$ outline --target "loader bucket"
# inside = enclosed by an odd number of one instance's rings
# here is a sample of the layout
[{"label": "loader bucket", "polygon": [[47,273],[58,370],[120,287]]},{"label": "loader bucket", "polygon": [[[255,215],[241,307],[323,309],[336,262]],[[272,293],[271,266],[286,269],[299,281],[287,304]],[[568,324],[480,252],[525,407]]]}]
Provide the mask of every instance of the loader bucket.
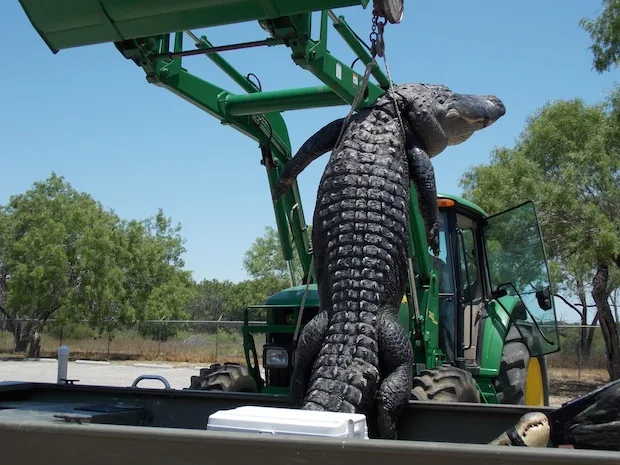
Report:
[{"label": "loader bucket", "polygon": [[21,5],[32,24],[53,53],[70,48],[102,43],[119,41],[206,27],[281,17],[322,10],[361,5],[365,8],[370,0],[187,0],[20,0]]}]

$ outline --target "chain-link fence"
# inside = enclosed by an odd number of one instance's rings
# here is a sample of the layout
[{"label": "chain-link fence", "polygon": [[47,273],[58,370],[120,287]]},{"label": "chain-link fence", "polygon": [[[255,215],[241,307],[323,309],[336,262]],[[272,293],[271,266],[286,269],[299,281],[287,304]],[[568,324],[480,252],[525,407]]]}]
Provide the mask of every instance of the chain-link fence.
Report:
[{"label": "chain-link fence", "polygon": [[[243,321],[149,321],[141,323],[132,328],[109,333],[99,334],[85,323],[60,324],[50,319],[41,333],[41,357],[55,357],[59,345],[69,345],[73,357],[80,358],[116,360],[159,360],[175,362],[203,362],[244,361],[242,329]],[[548,367],[553,368],[562,368],[582,370],[606,369],[605,345],[599,326],[559,325],[561,352],[548,355]],[[5,355],[14,353],[15,343],[14,335],[8,329],[7,322],[0,321],[0,353]],[[262,345],[265,341],[264,334],[254,334],[258,357],[262,354]],[[264,322],[252,322],[253,325],[264,325]]]},{"label": "chain-link fence", "polygon": [[548,355],[548,366],[554,368],[568,368],[577,369],[579,373],[582,370],[604,370],[607,366],[607,359],[604,341],[600,326],[572,325],[558,325],[558,329],[560,337],[560,343],[561,351]]},{"label": "chain-link fence", "polygon": [[[175,362],[189,362],[244,361],[242,321],[150,321],[142,322],[131,328],[99,334],[85,323],[60,324],[50,319],[40,335],[40,357],[55,357],[59,346],[65,345],[70,347],[72,358],[118,360],[159,360]],[[16,342],[14,335],[0,321],[0,354],[13,354]],[[262,354],[262,345],[265,341],[264,334],[253,334],[258,354]],[[252,325],[264,325],[264,322],[252,322]]]}]

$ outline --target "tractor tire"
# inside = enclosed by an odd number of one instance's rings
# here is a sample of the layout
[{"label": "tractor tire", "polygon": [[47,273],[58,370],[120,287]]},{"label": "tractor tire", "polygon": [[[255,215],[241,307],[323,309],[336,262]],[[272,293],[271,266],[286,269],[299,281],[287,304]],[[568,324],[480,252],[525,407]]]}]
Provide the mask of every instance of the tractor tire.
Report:
[{"label": "tractor tire", "polygon": [[[511,326],[506,338],[502,354],[499,374],[495,382],[495,388],[500,404],[518,405],[549,406],[549,400],[548,377],[547,373],[546,358],[543,356],[532,359],[529,351],[521,335],[515,326]],[[529,387],[528,382],[532,383]]]},{"label": "tractor tire", "polygon": [[255,380],[249,373],[247,367],[234,363],[226,363],[223,365],[215,364],[208,368],[201,369],[199,376],[191,376],[191,386],[187,389],[196,390],[216,390],[228,392],[257,392],[257,388]]},{"label": "tractor tire", "polygon": [[474,378],[469,372],[453,366],[444,366],[431,370],[423,370],[420,375],[413,379],[411,395],[411,400],[456,403],[466,402],[471,403],[480,403],[481,401],[479,392]]}]

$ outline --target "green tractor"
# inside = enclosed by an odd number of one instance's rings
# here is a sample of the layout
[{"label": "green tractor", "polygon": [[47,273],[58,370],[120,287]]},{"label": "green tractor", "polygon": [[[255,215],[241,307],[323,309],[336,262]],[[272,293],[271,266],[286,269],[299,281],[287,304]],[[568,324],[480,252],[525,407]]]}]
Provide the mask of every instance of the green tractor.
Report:
[{"label": "green tractor", "polygon": [[[261,163],[265,168],[270,189],[293,154],[283,111],[344,105],[367,108],[390,87],[390,80],[372,54],[383,46],[383,26],[401,22],[404,1],[372,0],[373,20],[368,45],[333,9],[369,7],[371,0],[227,0],[137,0],[61,1],[19,0],[36,32],[52,52],[112,42],[121,55],[146,76],[146,81],[171,92],[258,143]],[[431,257],[415,194],[411,196],[409,283],[401,305],[400,320],[409,333],[415,352],[415,380],[411,390],[413,399],[542,405],[549,403],[545,355],[560,350],[549,275],[535,211],[531,202],[491,217],[475,205],[449,194],[438,198],[442,214],[441,256]],[[291,376],[295,335],[318,310],[316,286],[312,284],[312,248],[297,183],[273,206],[284,258],[289,264],[291,287],[272,296],[262,305],[246,309],[243,331],[246,366],[234,364],[214,365],[193,378],[190,389],[217,389],[229,391],[255,391],[266,394],[286,394]],[[259,81],[243,74],[222,56],[224,52],[259,47],[288,48],[292,62],[315,76],[321,85],[265,91]],[[197,29],[254,22],[258,40],[217,46],[191,29]],[[206,56],[245,92],[236,94],[190,73],[182,64],[183,57]],[[357,57],[350,66],[330,53],[327,41],[330,24]],[[292,263],[295,250],[302,265],[304,286],[293,286],[297,281]],[[264,333],[267,342],[262,346],[263,378],[253,334]],[[266,325],[250,324],[250,314],[259,310],[266,314]],[[194,48],[183,46],[188,37]]]},{"label": "green tractor", "polygon": [[[412,195],[410,205],[411,212],[410,239],[413,251],[410,263],[410,284],[400,307],[400,322],[408,330],[416,358],[411,399],[447,402],[478,402],[529,405],[549,405],[548,376],[545,355],[559,350],[556,320],[546,259],[534,205],[528,202],[490,217],[477,205],[454,195],[440,195],[438,200],[441,216],[440,256],[429,256],[422,219],[417,208],[417,199]],[[212,389],[250,391],[268,394],[287,394],[293,368],[294,334],[318,312],[319,303],[316,285],[290,287],[269,297],[264,304],[245,309],[243,336],[247,368],[231,363],[213,366],[192,379],[192,389]],[[261,356],[264,376],[261,372],[254,334],[265,333]],[[250,317],[256,310],[266,310],[266,325],[252,324]]]}]

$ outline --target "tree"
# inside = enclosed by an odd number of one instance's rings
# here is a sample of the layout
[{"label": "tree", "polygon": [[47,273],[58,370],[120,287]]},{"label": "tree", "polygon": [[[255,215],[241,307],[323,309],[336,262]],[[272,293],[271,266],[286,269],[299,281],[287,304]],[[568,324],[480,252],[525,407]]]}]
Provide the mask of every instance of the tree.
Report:
[{"label": "tree", "polygon": [[620,120],[620,89],[616,88],[604,104],[589,106],[579,99],[560,101],[546,105],[530,117],[514,148],[497,148],[491,155],[491,164],[473,167],[460,178],[464,196],[478,203],[491,214],[513,204],[530,199],[536,202],[547,253],[552,260],[555,278],[561,280],[567,290],[571,290],[581,297],[588,286],[595,302],[608,357],[608,369],[611,379],[620,379],[620,343],[609,300],[614,290],[619,287],[620,247],[620,213],[617,208],[620,203]]},{"label": "tree", "polygon": [[[283,257],[279,236],[277,230],[270,226],[266,226],[264,235],[256,239],[249,249],[246,251],[243,263],[244,268],[253,279],[257,279],[268,278],[277,280],[281,282],[283,286],[290,284],[288,268],[287,264]],[[303,275],[302,267],[295,252],[294,254],[293,265],[294,272],[297,279]]]},{"label": "tree", "polygon": [[29,356],[38,356],[40,351],[40,334],[48,319],[67,320],[87,318],[94,328],[110,331],[124,324],[129,324],[141,319],[181,315],[191,284],[188,273],[181,270],[182,239],[160,211],[156,217],[142,221],[121,221],[117,215],[105,209],[89,195],[77,191],[61,177],[53,173],[45,182],[37,182],[25,193],[12,196],[7,205],[0,207],[0,310],[7,319],[7,328],[15,335],[15,352],[23,352],[29,347]]},{"label": "tree", "polygon": [[[9,203],[1,209],[0,246],[2,269],[2,308],[8,320],[8,329],[13,333],[15,340],[15,351],[22,352],[30,345],[30,356],[37,356],[40,349],[40,333],[47,320],[61,308],[75,305],[79,300],[76,290],[80,287],[93,294],[114,295],[122,292],[122,280],[106,262],[115,258],[118,229],[113,228],[117,218],[102,209],[100,205],[87,195],[76,192],[60,178],[54,174],[45,183],[37,182],[29,192],[11,197]],[[101,251],[101,260],[97,261],[88,251],[93,246]],[[96,287],[89,287],[88,282],[93,282],[93,275],[97,276]],[[100,300],[102,305],[110,305],[109,300]]]},{"label": "tree", "polygon": [[617,66],[620,60],[620,0],[602,0],[604,8],[599,17],[593,21],[585,18],[580,19],[580,24],[589,34],[593,42],[590,48],[593,54],[593,66],[596,71],[600,73],[610,70],[612,66]]},{"label": "tree", "polygon": [[[225,313],[227,318],[231,320],[241,320],[243,317],[243,309],[248,306],[253,305],[262,305],[269,296],[288,287],[288,282],[271,276],[267,276],[259,279],[246,280],[236,283],[228,299]],[[263,317],[266,312],[259,312],[255,311],[251,314],[251,318],[256,317]]]},{"label": "tree", "polygon": [[194,297],[189,303],[186,311],[192,320],[216,320],[224,316],[228,313],[229,303],[235,284],[229,280],[221,281],[214,280],[204,280],[196,285]]},{"label": "tree", "polygon": [[[151,320],[163,321],[173,319],[183,319],[187,317],[184,310],[193,295],[194,287],[190,271],[183,270],[184,262],[181,257],[185,250],[183,246],[184,241],[180,234],[181,225],[172,226],[171,219],[165,217],[161,208],[156,215],[141,221],[133,220],[121,223],[125,234],[122,249],[125,272],[126,310],[120,313],[118,320],[123,324],[132,324],[138,321]],[[100,327],[110,321],[116,321],[113,314],[103,316],[91,312],[91,324]],[[173,335],[170,330],[173,326],[167,325],[168,336]],[[152,336],[159,336],[160,330]]]}]

